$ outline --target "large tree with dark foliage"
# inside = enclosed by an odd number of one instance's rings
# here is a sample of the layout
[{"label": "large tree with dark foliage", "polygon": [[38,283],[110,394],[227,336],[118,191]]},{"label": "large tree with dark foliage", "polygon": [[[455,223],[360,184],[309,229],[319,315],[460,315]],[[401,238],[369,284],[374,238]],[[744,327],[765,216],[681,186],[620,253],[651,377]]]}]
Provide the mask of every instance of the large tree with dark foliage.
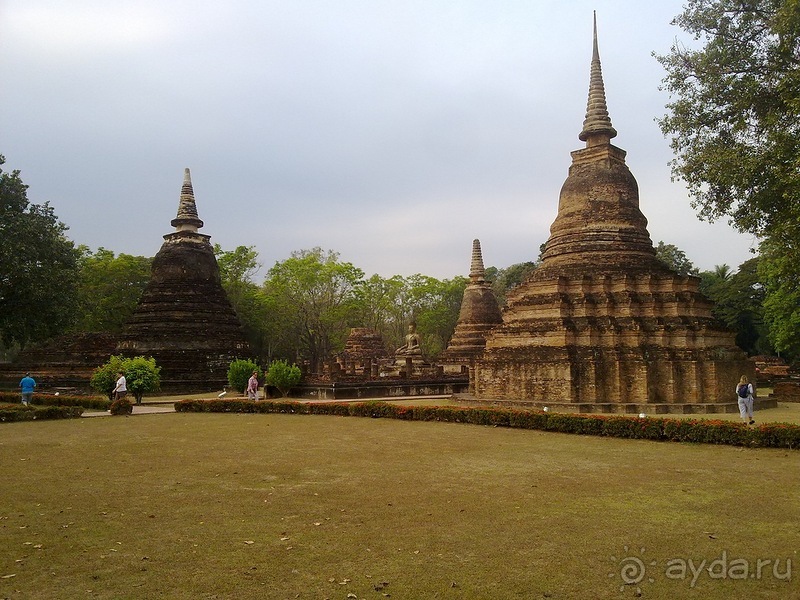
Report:
[{"label": "large tree with dark foliage", "polygon": [[[78,252],[71,241],[65,237],[66,226],[58,220],[51,206],[47,203],[40,205],[29,203],[27,196],[27,187],[21,179],[19,171],[5,172],[0,168],[0,271],[0,349],[16,344],[21,348],[30,342],[44,339],[63,332],[75,318],[76,286],[78,267]],[[0,156],[0,167],[5,163],[4,157]]]},{"label": "large tree with dark foliage", "polygon": [[656,57],[668,72],[663,86],[671,95],[667,114],[659,121],[663,132],[670,137],[675,156],[671,166],[675,177],[685,181],[701,218],[712,220],[727,216],[736,229],[756,235],[763,240],[760,268],[765,276],[767,319],[775,348],[800,357],[794,340],[800,338],[800,321],[795,303],[800,276],[792,261],[783,260],[788,255],[796,255],[800,234],[800,58],[800,2],[796,0],[689,0],[673,23],[694,37],[688,46],[676,41],[668,54]]},{"label": "large tree with dark foliage", "polygon": [[662,131],[669,137],[676,156],[672,164],[673,174],[686,182],[701,216],[712,219],[730,215],[736,228],[760,236],[769,235],[772,227],[783,223],[800,221],[800,91],[800,4],[795,0],[691,0],[673,22],[695,38],[691,48],[676,41],[668,54],[657,57],[667,72],[663,87],[671,94],[667,115],[660,120]]}]

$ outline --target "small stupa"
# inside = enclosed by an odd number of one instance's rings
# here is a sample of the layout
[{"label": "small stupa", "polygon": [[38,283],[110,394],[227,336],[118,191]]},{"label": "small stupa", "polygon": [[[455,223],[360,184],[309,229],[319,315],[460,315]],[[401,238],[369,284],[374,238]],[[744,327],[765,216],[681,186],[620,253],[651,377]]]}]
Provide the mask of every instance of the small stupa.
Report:
[{"label": "small stupa", "polygon": [[699,293],[699,278],[678,275],[657,259],[639,203],[638,185],[625,163],[626,152],[609,142],[617,135],[607,109],[598,48],[595,19],[589,95],[586,116],[579,138],[587,146],[572,153],[572,164],[560,194],[557,218],[553,222],[540,267],[508,296],[502,323],[488,335],[483,356],[476,363],[473,395],[480,399],[540,406],[547,405],[580,412],[710,412],[735,410],[735,385],[742,373],[752,376],[753,366],[734,342],[734,334],[711,317],[712,302]]},{"label": "small stupa", "polygon": [[439,357],[438,363],[444,366],[446,371],[452,371],[454,366],[459,372],[464,367],[468,368],[472,367],[476,358],[482,354],[488,332],[502,322],[501,312],[491,285],[486,279],[480,241],[476,238],[472,244],[472,251],[469,281],[464,292],[456,327],[446,349]]},{"label": "small stupa", "polygon": [[164,236],[164,242],[152,262],[151,278],[132,316],[123,329],[117,348],[118,352],[128,356],[152,356],[161,367],[162,389],[184,391],[222,389],[227,383],[227,372],[230,362],[237,358],[249,358],[250,352],[242,326],[229,301],[221,284],[219,268],[208,235],[198,233],[203,224],[198,215],[189,168],[184,173],[177,215],[170,223],[176,230]]}]

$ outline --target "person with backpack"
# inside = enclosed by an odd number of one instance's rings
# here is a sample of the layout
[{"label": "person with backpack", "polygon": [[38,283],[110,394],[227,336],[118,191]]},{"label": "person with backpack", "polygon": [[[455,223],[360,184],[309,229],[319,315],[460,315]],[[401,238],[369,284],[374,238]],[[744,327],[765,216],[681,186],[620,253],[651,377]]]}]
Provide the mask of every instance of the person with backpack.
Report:
[{"label": "person with backpack", "polygon": [[747,376],[742,375],[736,389],[738,404],[741,418],[744,423],[754,424],[753,415],[754,389],[752,384],[748,380]]}]

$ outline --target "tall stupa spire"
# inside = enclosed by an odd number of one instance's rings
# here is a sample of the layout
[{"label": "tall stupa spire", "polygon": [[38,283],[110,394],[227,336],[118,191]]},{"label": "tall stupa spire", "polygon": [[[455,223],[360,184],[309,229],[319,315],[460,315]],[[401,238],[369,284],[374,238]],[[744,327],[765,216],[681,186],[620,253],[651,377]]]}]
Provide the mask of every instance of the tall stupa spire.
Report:
[{"label": "tall stupa spire", "polygon": [[479,239],[474,239],[473,241],[471,265],[469,276],[472,283],[480,283],[485,281],[485,271]]},{"label": "tall stupa spire", "polygon": [[184,173],[184,178],[181,190],[178,210],[176,218],[171,221],[171,225],[176,228],[176,231],[186,231],[197,232],[199,228],[203,227],[203,221],[199,219],[195,201],[190,172],[190,168],[185,168]]},{"label": "tall stupa spire", "polygon": [[612,125],[607,107],[598,48],[596,12],[593,17],[593,52],[591,64],[589,93],[588,98],[586,115],[583,125],[583,129],[579,135],[579,140],[587,142],[587,146],[595,145],[599,143],[606,143],[618,134]]}]

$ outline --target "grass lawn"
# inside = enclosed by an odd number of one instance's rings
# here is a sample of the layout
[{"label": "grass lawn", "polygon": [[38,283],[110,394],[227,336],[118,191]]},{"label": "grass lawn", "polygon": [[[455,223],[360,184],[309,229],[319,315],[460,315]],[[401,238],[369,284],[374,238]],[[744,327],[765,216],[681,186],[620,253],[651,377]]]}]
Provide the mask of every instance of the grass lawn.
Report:
[{"label": "grass lawn", "polygon": [[[800,598],[800,462],[798,452],[610,439],[454,424],[322,416],[171,413],[0,425],[0,465],[4,477],[0,502],[0,598],[161,598],[180,599],[231,598],[395,599],[620,598],[673,598]],[[641,580],[633,570],[638,560],[645,569]],[[623,585],[623,573],[639,584]],[[758,559],[771,561],[756,572]]]}]

